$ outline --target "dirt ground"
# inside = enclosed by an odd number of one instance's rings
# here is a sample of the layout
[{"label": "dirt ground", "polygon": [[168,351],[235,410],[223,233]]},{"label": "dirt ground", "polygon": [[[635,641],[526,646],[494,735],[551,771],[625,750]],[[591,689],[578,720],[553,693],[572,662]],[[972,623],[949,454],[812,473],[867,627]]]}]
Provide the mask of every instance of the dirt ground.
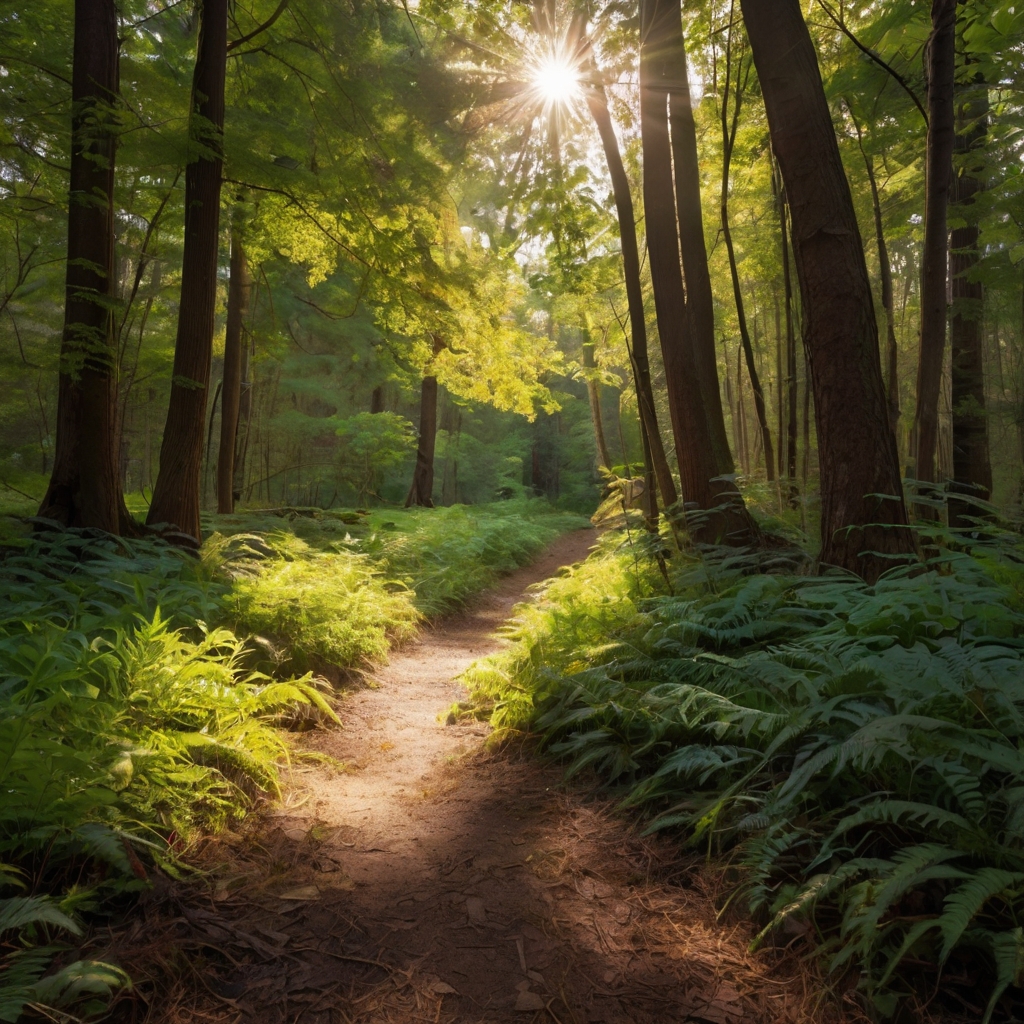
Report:
[{"label": "dirt ground", "polygon": [[722,923],[715,914],[721,883],[667,841],[645,839],[593,789],[563,785],[561,770],[522,750],[489,752],[483,745],[488,729],[478,722],[446,723],[446,711],[463,694],[456,678],[470,663],[500,646],[495,634],[533,585],[585,556],[596,537],[591,530],[561,537],[535,564],[509,577],[465,611],[424,632],[341,703],[342,727],[311,734],[302,742],[346,764],[346,771],[312,765],[290,772],[283,801],[243,834],[217,838],[200,856],[209,873],[199,884],[164,883],[147,898],[132,930],[116,936],[104,953],[117,956],[140,981],[118,1010],[120,1020],[281,1024],[353,1024],[357,1022],[550,1022],[554,1024],[653,1024],[664,1021],[722,1024],[862,1020],[859,1013],[820,983],[795,954],[773,951],[749,954],[750,925]]}]

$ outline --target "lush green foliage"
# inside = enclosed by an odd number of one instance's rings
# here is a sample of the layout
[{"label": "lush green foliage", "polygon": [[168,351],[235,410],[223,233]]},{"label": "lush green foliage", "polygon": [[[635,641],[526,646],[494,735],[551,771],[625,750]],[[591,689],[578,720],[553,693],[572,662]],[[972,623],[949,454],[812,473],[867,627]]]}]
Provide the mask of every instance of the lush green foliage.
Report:
[{"label": "lush green foliage", "polygon": [[[243,667],[245,644],[228,630],[205,625],[220,613],[225,588],[204,581],[189,558],[156,541],[125,542],[100,535],[72,531],[43,533],[6,552],[0,566],[0,782],[4,795],[0,817],[0,855],[30,881],[33,894],[52,893],[56,902],[13,897],[4,904],[11,921],[3,931],[29,931],[38,938],[42,924],[69,929],[73,911],[95,909],[108,899],[143,886],[146,872],[138,853],[172,871],[176,853],[199,831],[217,828],[263,793],[276,790],[277,764],[287,756],[287,746],[271,725],[280,713],[311,702],[330,715],[330,708],[309,679],[279,683]],[[114,983],[118,973],[80,965],[35,984],[51,952],[43,948],[19,954],[4,965],[4,1013],[16,1013],[16,1000],[78,999]],[[11,872],[2,878],[5,889],[19,881]]]},{"label": "lush green foliage", "polygon": [[410,636],[418,621],[450,611],[499,576],[525,564],[562,531],[589,525],[581,517],[557,511],[541,500],[519,500],[482,506],[380,511],[364,514],[306,509],[295,513],[287,531],[280,517],[255,513],[216,518],[219,531],[207,542],[205,558],[226,563],[236,578],[228,597],[229,619],[239,632],[256,635],[272,661],[289,669],[348,668],[384,658],[391,644]]},{"label": "lush green foliage", "polygon": [[815,937],[837,971],[855,964],[865,993],[882,1013],[892,1013],[907,983],[905,961],[943,966],[952,955],[985,957],[995,973],[987,1013],[1007,986],[1022,981],[1024,892],[1024,760],[1024,615],[1019,548],[1013,539],[974,545],[972,553],[945,551],[929,567],[893,570],[872,587],[850,576],[801,577],[757,558],[715,551],[681,560],[672,578],[674,593],[650,595],[660,576],[636,562],[628,546],[607,541],[601,553],[550,586],[543,603],[522,613],[511,650],[470,670],[479,698],[490,698],[496,725],[532,724],[552,752],[569,760],[572,773],[589,767],[624,791],[626,803],[653,815],[651,828],[677,828],[694,844],[743,863],[750,906],[768,920],[762,938],[784,922]]}]

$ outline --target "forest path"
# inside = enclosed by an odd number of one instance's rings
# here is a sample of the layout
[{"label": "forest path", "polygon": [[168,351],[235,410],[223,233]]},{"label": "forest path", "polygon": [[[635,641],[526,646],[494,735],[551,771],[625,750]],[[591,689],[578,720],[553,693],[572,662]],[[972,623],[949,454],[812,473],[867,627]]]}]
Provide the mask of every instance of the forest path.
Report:
[{"label": "forest path", "polygon": [[[427,629],[341,704],[342,728],[308,734],[308,745],[350,765],[346,772],[310,765],[291,772],[283,801],[251,835],[211,847],[218,882],[200,901],[174,907],[182,947],[195,949],[203,989],[169,1015],[178,1021],[219,1020],[233,1024],[332,1024],[362,1022],[522,1022],[636,1024],[688,1021],[723,1024],[817,1019],[796,968],[765,955],[748,955],[749,928],[718,924],[706,880],[670,843],[645,840],[592,792],[564,785],[561,770],[520,752],[488,752],[482,744],[488,729],[476,721],[445,724],[445,712],[463,693],[456,679],[474,660],[500,647],[495,631],[534,585],[584,557],[596,538],[592,530],[562,536],[536,563],[506,578],[464,612]],[[229,959],[207,959],[211,946]]]}]

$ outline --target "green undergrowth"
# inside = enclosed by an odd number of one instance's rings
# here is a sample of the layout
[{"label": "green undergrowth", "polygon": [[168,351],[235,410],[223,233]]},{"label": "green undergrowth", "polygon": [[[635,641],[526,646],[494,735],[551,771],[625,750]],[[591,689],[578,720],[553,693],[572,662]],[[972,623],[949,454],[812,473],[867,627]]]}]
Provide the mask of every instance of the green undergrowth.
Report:
[{"label": "green undergrowth", "polygon": [[869,1009],[883,1018],[928,999],[940,973],[982,993],[985,1019],[996,1012],[1008,988],[1024,984],[1024,573],[1019,535],[1009,533],[979,541],[963,536],[937,538],[938,554],[925,564],[891,571],[872,587],[849,575],[810,576],[767,570],[761,558],[717,549],[670,559],[670,589],[651,561],[620,535],[608,536],[589,560],[550,584],[540,602],[521,610],[507,650],[472,667],[465,679],[499,730],[532,728],[549,752],[567,761],[571,774],[591,768],[655,829],[668,829],[717,862],[741,869],[737,894],[765,926],[757,942],[805,936],[838,975],[855,979]]},{"label": "green undergrowth", "polygon": [[5,519],[0,540],[0,1021],[16,1021],[26,1005],[71,1008],[78,1019],[99,1010],[128,979],[116,967],[73,959],[67,939],[81,932],[82,922],[118,913],[157,869],[172,874],[188,870],[185,855],[194,839],[238,820],[263,797],[277,794],[278,773],[293,751],[281,726],[335,718],[325,687],[308,669],[355,667],[385,657],[390,644],[410,635],[419,621],[462,603],[501,574],[527,562],[562,531],[587,523],[537,502],[511,502],[498,506],[374,513],[285,510],[217,518],[198,559],[157,540],[123,540],[93,531],[49,529],[32,534],[28,523]]},{"label": "green undergrowth", "polygon": [[562,532],[590,525],[585,518],[558,510],[538,499],[473,506],[364,512],[284,508],[277,513],[249,512],[212,519],[203,557],[215,568],[225,565],[234,580],[229,599],[229,622],[240,632],[257,636],[271,663],[286,669],[352,668],[385,658],[390,646],[411,636],[419,622],[452,611],[506,573],[527,564]]}]

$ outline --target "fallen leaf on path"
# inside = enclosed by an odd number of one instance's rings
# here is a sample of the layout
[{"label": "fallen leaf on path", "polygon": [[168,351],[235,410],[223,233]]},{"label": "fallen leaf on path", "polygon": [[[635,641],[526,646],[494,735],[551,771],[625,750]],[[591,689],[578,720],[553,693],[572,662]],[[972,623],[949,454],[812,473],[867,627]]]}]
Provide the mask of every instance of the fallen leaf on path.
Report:
[{"label": "fallen leaf on path", "polygon": [[308,885],[292,889],[278,895],[278,899],[289,901],[307,901],[319,899],[320,891],[315,885]]},{"label": "fallen leaf on path", "polygon": [[438,979],[433,979],[427,987],[427,991],[435,995],[454,994],[458,994],[457,990],[447,983]]},{"label": "fallen leaf on path", "polygon": [[528,991],[520,991],[516,1000],[515,1009],[518,1012],[532,1012],[545,1009],[546,1004],[543,998],[538,994]]}]

